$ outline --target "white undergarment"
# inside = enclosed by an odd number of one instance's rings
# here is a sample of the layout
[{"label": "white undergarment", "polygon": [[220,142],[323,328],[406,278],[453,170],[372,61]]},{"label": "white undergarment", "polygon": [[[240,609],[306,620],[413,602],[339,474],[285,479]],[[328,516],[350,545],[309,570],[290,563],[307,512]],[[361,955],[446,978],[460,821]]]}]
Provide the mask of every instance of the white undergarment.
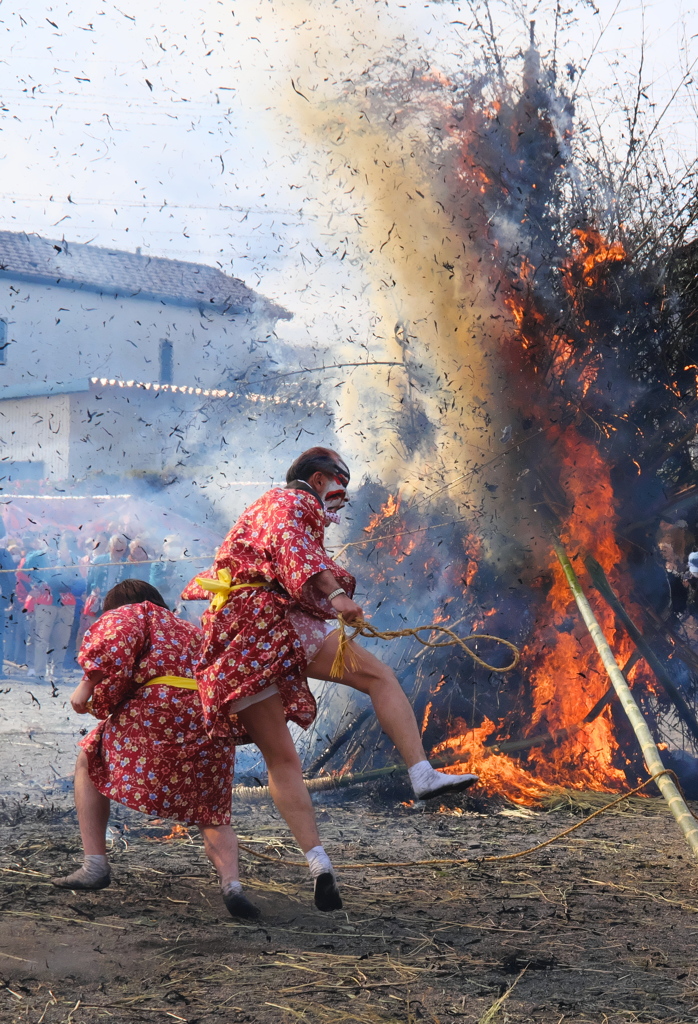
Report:
[{"label": "white undergarment", "polygon": [[328,635],[337,629],[337,621],[320,619],[298,609],[293,609],[288,613],[288,617],[303,646],[307,665],[311,662],[324,643]]},{"label": "white undergarment", "polygon": [[232,713],[237,713],[252,705],[267,699],[275,694],[280,693],[277,684],[270,684],[269,686],[254,694],[231,703],[228,707]]}]

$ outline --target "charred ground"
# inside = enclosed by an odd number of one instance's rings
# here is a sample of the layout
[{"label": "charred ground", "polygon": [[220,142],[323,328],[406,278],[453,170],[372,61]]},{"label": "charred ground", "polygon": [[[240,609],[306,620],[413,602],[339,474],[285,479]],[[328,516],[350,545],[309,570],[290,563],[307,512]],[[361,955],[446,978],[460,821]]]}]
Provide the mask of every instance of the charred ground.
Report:
[{"label": "charred ground", "polygon": [[[97,894],[57,892],[47,878],[76,862],[80,844],[72,812],[15,817],[1,826],[0,1021],[73,1024],[185,1021],[191,1024],[214,1022],[417,1022],[549,1022],[625,1024],[698,1021],[698,974],[694,959],[698,922],[698,871],[660,801],[633,799],[622,813],[607,813],[550,848],[515,861],[443,868],[396,869],[375,867],[341,873],[345,912],[322,916],[312,908],[306,873],[243,855],[246,885],[265,915],[259,925],[240,925],[227,917],[195,830],[170,839],[171,825],[119,810],[114,818],[113,887]],[[548,812],[465,805],[419,811],[399,803],[407,794],[352,790],[337,805],[326,802],[317,807],[324,839],[338,861],[377,861],[493,855],[527,848],[575,823],[581,811],[608,798],[580,795]],[[236,824],[244,842],[261,852],[298,856],[286,829],[269,805],[239,807]]]}]

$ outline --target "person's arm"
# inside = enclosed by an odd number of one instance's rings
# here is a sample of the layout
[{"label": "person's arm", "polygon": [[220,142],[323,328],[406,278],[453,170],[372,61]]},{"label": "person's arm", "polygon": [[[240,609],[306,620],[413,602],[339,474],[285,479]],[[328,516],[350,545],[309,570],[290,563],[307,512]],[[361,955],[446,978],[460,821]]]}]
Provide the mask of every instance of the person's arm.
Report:
[{"label": "person's arm", "polygon": [[134,670],[149,642],[149,621],[141,604],[123,606],[103,613],[86,631],[77,659],[86,677],[91,680],[95,679],[92,705],[95,716],[101,719],[107,718],[117,706],[137,692],[138,684],[133,681]]},{"label": "person's arm", "polygon": [[[324,550],[324,512],[318,502],[310,495],[298,490],[292,508],[283,502],[280,508],[269,509],[268,538],[266,543],[272,570],[279,583],[303,609],[321,618],[331,618],[325,599],[338,589],[347,591],[346,596],[341,594],[331,601],[331,608],[350,622],[362,618],[362,610],[350,597],[354,590],[355,580],[333,563]],[[338,582],[337,572],[343,582]]]},{"label": "person's arm", "polygon": [[92,697],[96,685],[102,680],[103,676],[102,672],[91,672],[83,678],[71,695],[70,701],[74,711],[78,714],[84,714],[89,712],[88,703]]},{"label": "person's arm", "polygon": [[[335,611],[350,625],[355,622],[363,619],[363,609],[345,593],[341,593],[332,598],[330,602]],[[330,570],[324,570],[311,577],[309,582],[325,596],[329,596],[342,587]]]}]

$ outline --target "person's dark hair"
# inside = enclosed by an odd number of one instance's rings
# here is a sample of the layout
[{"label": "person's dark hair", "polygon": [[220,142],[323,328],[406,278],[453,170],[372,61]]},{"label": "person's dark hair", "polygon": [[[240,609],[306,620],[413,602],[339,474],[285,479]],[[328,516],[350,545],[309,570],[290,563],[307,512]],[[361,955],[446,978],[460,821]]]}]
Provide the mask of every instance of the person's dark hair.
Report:
[{"label": "person's dark hair", "polygon": [[168,607],[159,591],[148,583],[139,579],[129,578],[116,585],[106,594],[103,604],[103,611],[109,611],[129,604],[140,603],[146,601],[164,608]]},{"label": "person's dark hair", "polygon": [[341,468],[342,460],[330,449],[322,447],[313,447],[300,455],[289,468],[286,475],[286,481],[289,485],[294,479],[307,482],[312,475],[318,471],[331,475]]}]

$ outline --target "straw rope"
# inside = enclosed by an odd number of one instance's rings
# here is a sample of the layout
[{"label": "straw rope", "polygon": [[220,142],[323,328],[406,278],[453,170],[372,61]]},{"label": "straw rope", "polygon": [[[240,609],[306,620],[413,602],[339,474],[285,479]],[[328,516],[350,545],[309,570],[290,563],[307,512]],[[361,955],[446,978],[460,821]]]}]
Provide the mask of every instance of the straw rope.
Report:
[{"label": "straw rope", "polygon": [[[357,667],[356,657],[350,646],[351,641],[358,635],[379,639],[388,640],[412,636],[425,647],[436,648],[451,646],[459,646],[477,665],[495,673],[505,673],[511,671],[520,663],[520,653],[516,645],[506,639],[487,634],[471,634],[465,637],[461,637],[448,627],[435,624],[399,630],[391,630],[381,631],[363,619],[350,625],[339,615],[339,638],[337,652],[330,671],[332,678],[343,679],[345,664],[351,671]],[[502,667],[495,666],[482,659],[468,646],[468,642],[474,642],[480,640],[489,640],[507,647],[514,654],[511,663]],[[441,641],[424,640],[419,634],[423,632],[444,634],[451,639]],[[354,630],[349,635],[348,629]]]},{"label": "straw rope", "polygon": [[[493,855],[475,858],[442,858],[413,861],[385,861],[342,863],[334,865],[337,869],[350,870],[360,870],[370,868],[396,868],[475,864],[510,861],[532,854],[562,839],[604,813],[638,793],[662,775],[671,775],[680,791],[681,787],[675,772],[670,769],[664,769],[650,777],[629,792],[621,795],[575,824],[550,838],[527,849],[506,855]],[[259,859],[270,861],[289,867],[307,867],[307,861],[292,861],[259,852],[239,843],[239,848]],[[689,808],[691,814],[698,820],[698,816]]]}]

